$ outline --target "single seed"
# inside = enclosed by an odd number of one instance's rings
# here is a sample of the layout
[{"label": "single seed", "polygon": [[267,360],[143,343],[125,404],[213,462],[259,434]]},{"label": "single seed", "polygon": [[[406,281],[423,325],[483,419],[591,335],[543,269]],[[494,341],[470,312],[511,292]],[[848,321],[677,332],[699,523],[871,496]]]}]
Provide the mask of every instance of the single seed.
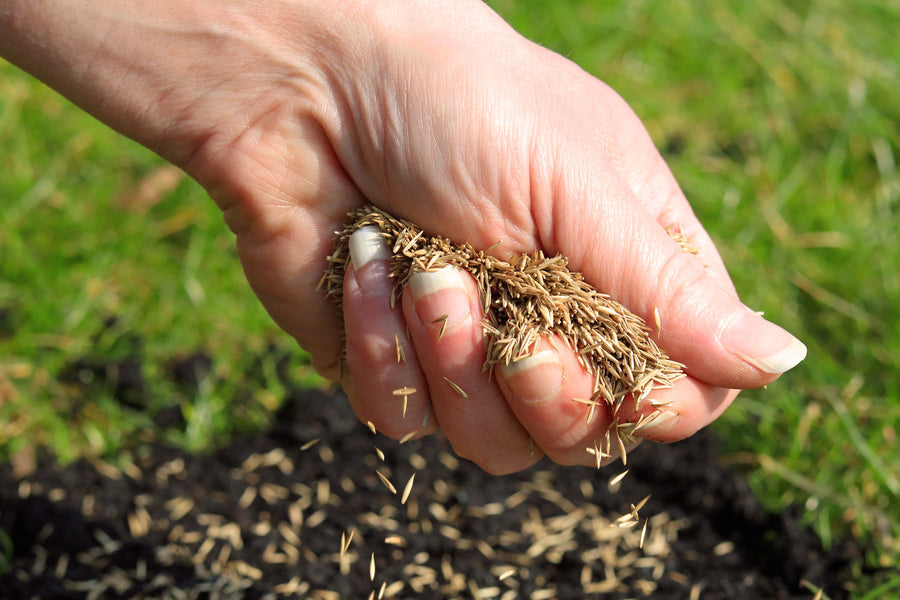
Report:
[{"label": "single seed", "polygon": [[320,441],[320,438],[316,438],[307,442],[301,446],[300,450],[303,451],[307,450],[312,447]]},{"label": "single seed", "polygon": [[418,432],[414,430],[404,435],[397,443],[401,445],[413,438],[417,433]]},{"label": "single seed", "polygon": [[377,434],[375,426],[371,421],[367,421],[366,425],[370,430],[372,433],[373,434]]},{"label": "single seed", "polygon": [[370,580],[374,582],[375,574],[375,562],[374,551],[371,555],[369,569]]},{"label": "single seed", "polygon": [[393,494],[397,493],[396,489],[386,476],[381,473],[380,471],[376,470],[377,475],[382,482],[389,490]]},{"label": "single seed", "polygon": [[415,476],[415,473],[413,473],[406,484],[401,498],[401,504],[405,505],[408,499],[412,489]]},{"label": "single seed", "polygon": [[654,321],[655,326],[658,338],[661,334],[661,320],[659,311],[658,307],[654,307],[654,313],[653,311]]},{"label": "single seed", "polygon": [[638,511],[644,506],[651,496],[651,494],[649,494],[643,498],[635,507],[635,510]]},{"label": "single seed", "polygon": [[625,446],[622,437],[616,428],[615,433],[616,440],[619,448],[620,454],[620,458],[622,462],[623,466],[627,465],[627,454]]},{"label": "single seed", "polygon": [[468,394],[458,385],[446,377],[442,377],[451,387],[458,395],[464,398],[468,398]]},{"label": "single seed", "polygon": [[639,545],[639,549],[643,549],[644,542],[647,529],[648,519],[645,519],[642,528],[640,536]]},{"label": "single seed", "polygon": [[627,474],[630,471],[626,469],[626,470],[611,478],[608,483],[609,487],[613,487],[622,481]]},{"label": "single seed", "polygon": [[514,568],[510,568],[501,573],[498,578],[499,581],[502,581],[514,575],[518,571]]}]

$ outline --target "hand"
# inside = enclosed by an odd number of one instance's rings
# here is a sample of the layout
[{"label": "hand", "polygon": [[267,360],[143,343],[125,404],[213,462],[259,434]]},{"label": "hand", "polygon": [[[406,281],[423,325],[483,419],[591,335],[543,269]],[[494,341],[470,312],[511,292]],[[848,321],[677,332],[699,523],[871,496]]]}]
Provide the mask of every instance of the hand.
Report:
[{"label": "hand", "polygon": [[[343,322],[317,287],[334,234],[350,209],[370,202],[429,231],[485,249],[502,240],[494,253],[502,258],[539,248],[549,255],[561,253],[593,284],[651,323],[660,312],[659,345],[687,367],[688,377],[653,398],[670,403],[666,415],[640,433],[651,440],[668,441],[684,438],[718,417],[741,389],[765,385],[801,360],[806,352],[799,340],[742,306],[718,254],[636,116],[612,90],[565,59],[523,39],[481,2],[346,3],[340,8],[286,1],[267,3],[264,11],[237,2],[206,13],[172,33],[164,63],[124,71],[136,84],[116,88],[125,97],[101,100],[88,84],[69,83],[71,95],[111,123],[184,168],[209,190],[235,234],[248,281],[275,320],[312,354],[314,366],[328,378],[342,378],[358,417],[395,438],[417,429],[420,436],[442,428],[458,453],[496,474],[526,468],[544,453],[562,464],[595,463],[586,451],[610,426],[607,414],[586,422],[587,407],[570,400],[591,395],[592,381],[565,347],[544,339],[536,355],[499,371],[495,380],[484,375],[480,315],[473,279],[455,270],[414,277],[398,305],[391,306],[384,251],[371,239],[360,239],[345,280]],[[131,61],[146,65],[163,27],[148,31],[141,19],[129,19]],[[678,226],[700,250],[700,260],[682,251],[665,231]],[[393,389],[415,387],[405,418]],[[341,330],[346,330],[348,371],[341,371]],[[449,314],[441,336],[435,320]],[[406,361],[396,360],[399,342]],[[465,398],[447,380],[466,391]]]}]

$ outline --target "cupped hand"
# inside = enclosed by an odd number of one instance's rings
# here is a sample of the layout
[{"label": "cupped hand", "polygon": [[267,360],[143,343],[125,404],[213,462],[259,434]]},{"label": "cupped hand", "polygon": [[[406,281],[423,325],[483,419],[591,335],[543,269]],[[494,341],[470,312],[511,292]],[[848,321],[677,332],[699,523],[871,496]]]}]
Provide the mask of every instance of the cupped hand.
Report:
[{"label": "cupped hand", "polygon": [[[250,284],[274,319],[307,350],[320,374],[343,383],[358,416],[394,438],[443,430],[457,452],[495,474],[526,468],[544,454],[564,464],[595,464],[588,451],[611,425],[608,413],[588,418],[589,407],[571,399],[590,397],[593,381],[566,346],[544,338],[531,356],[496,371],[493,379],[485,372],[480,307],[473,278],[452,269],[415,275],[398,303],[391,304],[386,249],[368,233],[357,234],[345,280],[342,317],[318,287],[335,234],[350,210],[369,202],[434,234],[492,250],[500,259],[537,249],[569,257],[569,267],[652,324],[652,335],[672,358],[686,365],[687,376],[672,389],[654,391],[655,405],[666,407],[637,435],[662,442],[684,438],[719,417],[740,389],[765,385],[804,358],[805,347],[791,335],[741,304],[719,255],[637,117],[613,90],[569,61],[522,38],[480,1],[346,3],[340,8],[284,0],[259,11],[239,2],[231,7],[229,26],[216,29],[219,56],[181,55],[180,78],[157,99],[175,116],[164,127],[116,125],[185,168],[211,192],[236,235],[239,253]],[[666,230],[681,230],[699,250],[698,257],[684,252]],[[394,389],[413,388],[405,415]],[[346,335],[346,368],[342,368],[343,331]]]}]

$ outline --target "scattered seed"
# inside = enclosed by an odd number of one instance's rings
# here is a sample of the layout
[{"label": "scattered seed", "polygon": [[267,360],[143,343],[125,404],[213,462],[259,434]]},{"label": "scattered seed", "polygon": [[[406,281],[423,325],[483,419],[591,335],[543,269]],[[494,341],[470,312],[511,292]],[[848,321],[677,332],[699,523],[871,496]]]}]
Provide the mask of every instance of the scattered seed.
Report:
[{"label": "scattered seed", "polygon": [[377,434],[377,432],[375,426],[371,421],[367,421],[366,425],[369,428],[372,433],[373,434]]},{"label": "scattered seed", "polygon": [[517,570],[518,569],[512,568],[511,568],[504,571],[498,576],[498,581],[502,581],[516,574]]},{"label": "scattered seed", "polygon": [[397,443],[401,445],[413,438],[418,432],[414,430],[406,434],[402,437],[400,439]]},{"label": "scattered seed", "polygon": [[458,395],[464,398],[468,398],[468,394],[458,385],[446,377],[442,377],[451,387]]},{"label": "scattered seed", "polygon": [[449,316],[448,314],[444,314],[433,321],[433,324],[437,324],[440,323],[438,334],[438,340],[442,339],[445,332],[447,320],[448,320]]},{"label": "scattered seed", "polygon": [[374,551],[371,555],[369,569],[370,580],[374,582],[375,574],[375,560]]},{"label": "scattered seed", "polygon": [[642,528],[640,536],[639,545],[639,549],[643,549],[646,533],[647,529],[648,519],[645,519]]},{"label": "scattered seed", "polygon": [[394,337],[396,353],[396,358],[398,363],[406,364],[406,359],[405,352],[400,342],[399,337],[396,333]]}]

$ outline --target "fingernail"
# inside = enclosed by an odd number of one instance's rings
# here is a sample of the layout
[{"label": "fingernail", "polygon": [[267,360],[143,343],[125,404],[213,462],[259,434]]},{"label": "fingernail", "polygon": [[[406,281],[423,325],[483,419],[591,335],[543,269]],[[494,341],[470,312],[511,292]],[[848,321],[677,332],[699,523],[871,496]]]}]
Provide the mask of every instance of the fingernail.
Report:
[{"label": "fingernail", "polygon": [[541,404],[554,399],[563,385],[563,368],[559,357],[554,350],[543,350],[507,365],[501,364],[500,368],[508,388],[517,399],[527,404]]},{"label": "fingernail", "polygon": [[641,437],[648,438],[653,438],[665,435],[671,432],[679,422],[681,416],[676,412],[667,410],[663,410],[652,414],[648,419],[650,419],[649,423],[640,427],[640,428],[635,434]]},{"label": "fingernail", "polygon": [[784,329],[764,319],[748,308],[747,310],[733,321],[722,335],[725,348],[760,370],[772,374],[780,374],[796,366],[807,356],[807,349],[805,345]]},{"label": "fingernail", "polygon": [[456,267],[448,266],[433,272],[418,271],[410,277],[408,284],[416,312],[426,325],[432,325],[439,336],[445,335],[470,317],[470,307],[468,292],[462,272]]},{"label": "fingernail", "polygon": [[375,226],[366,226],[351,234],[348,245],[352,264],[359,286],[364,294],[370,296],[389,294],[392,286],[389,277],[389,261],[391,253],[379,228]]}]

